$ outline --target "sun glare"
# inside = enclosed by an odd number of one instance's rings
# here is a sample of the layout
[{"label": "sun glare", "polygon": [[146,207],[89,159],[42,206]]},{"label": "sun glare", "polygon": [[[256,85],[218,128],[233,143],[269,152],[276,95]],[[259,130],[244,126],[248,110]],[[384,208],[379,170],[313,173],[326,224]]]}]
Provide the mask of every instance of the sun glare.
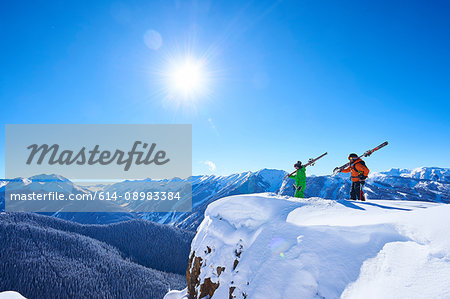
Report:
[{"label": "sun glare", "polygon": [[202,65],[201,61],[196,61],[192,59],[188,59],[175,67],[173,72],[170,75],[170,79],[173,90],[177,93],[186,97],[189,97],[200,94],[205,87],[205,74]]},{"label": "sun glare", "polygon": [[184,54],[175,55],[175,50],[173,54],[169,52],[165,54],[163,65],[159,66],[162,71],[156,72],[160,89],[156,93],[162,96],[164,106],[173,109],[181,109],[188,113],[196,112],[199,104],[210,99],[212,95],[212,91],[217,79],[217,71],[211,70],[213,66],[206,55],[195,56],[188,51]]}]

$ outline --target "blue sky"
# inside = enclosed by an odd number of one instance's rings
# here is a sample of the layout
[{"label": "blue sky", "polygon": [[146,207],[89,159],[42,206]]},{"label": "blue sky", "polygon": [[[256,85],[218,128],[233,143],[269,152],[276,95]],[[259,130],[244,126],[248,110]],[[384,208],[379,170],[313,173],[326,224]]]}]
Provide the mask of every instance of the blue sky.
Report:
[{"label": "blue sky", "polygon": [[[63,3],[59,1],[25,2],[9,1],[0,9],[0,97],[2,113],[0,133],[0,175],[4,176],[4,124],[14,123],[191,123],[193,127],[193,174],[227,174],[264,168],[292,170],[293,163],[328,151],[329,155],[308,170],[309,174],[327,174],[345,162],[349,152],[360,153],[386,140],[390,142],[389,146],[366,160],[372,171],[425,166],[450,167],[450,100],[450,22],[448,1],[400,1],[211,1],[76,1]],[[186,54],[207,60],[208,93],[181,103],[166,98],[170,90],[160,74],[167,71],[167,58],[182,62]],[[145,42],[144,37],[149,30],[157,31],[163,40],[160,47],[151,50]],[[217,169],[212,170],[206,161],[213,162]]]}]

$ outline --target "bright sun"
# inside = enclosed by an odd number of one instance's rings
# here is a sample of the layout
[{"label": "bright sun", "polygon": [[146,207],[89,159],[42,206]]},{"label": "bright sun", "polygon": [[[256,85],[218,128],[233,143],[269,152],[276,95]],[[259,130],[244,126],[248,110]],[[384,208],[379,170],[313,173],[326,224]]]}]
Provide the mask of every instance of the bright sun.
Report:
[{"label": "bright sun", "polygon": [[172,87],[176,93],[178,93],[186,97],[194,96],[200,94],[205,87],[205,76],[201,61],[196,61],[192,59],[186,59],[181,65],[177,66],[174,70],[170,75],[170,79]]}]

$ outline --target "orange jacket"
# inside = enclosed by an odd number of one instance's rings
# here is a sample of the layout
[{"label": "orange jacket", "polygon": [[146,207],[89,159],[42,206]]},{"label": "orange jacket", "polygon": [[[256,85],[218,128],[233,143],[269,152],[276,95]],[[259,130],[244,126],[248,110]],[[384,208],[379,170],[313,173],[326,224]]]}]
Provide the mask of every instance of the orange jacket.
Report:
[{"label": "orange jacket", "polygon": [[364,175],[362,176],[367,177],[369,173],[369,169],[361,163],[359,163],[363,161],[361,159],[357,159],[354,163],[350,164],[350,166],[341,171],[345,173],[351,172],[351,178],[353,182],[362,181],[366,180],[365,179],[361,179],[360,180],[359,175]]}]

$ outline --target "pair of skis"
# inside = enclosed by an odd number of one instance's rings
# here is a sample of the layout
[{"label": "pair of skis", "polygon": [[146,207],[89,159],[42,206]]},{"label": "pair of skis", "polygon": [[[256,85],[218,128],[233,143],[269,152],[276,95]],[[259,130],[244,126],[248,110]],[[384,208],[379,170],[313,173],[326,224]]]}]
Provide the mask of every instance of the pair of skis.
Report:
[{"label": "pair of skis", "polygon": [[[363,154],[357,157],[359,159],[363,157],[367,157],[371,155],[374,152],[388,145],[388,141],[384,142],[378,146],[372,149],[367,151]],[[337,167],[333,170],[333,174],[336,174],[340,172],[351,165],[351,162],[349,162],[339,167]]]},{"label": "pair of skis", "polygon": [[[363,157],[367,157],[371,155],[374,152],[388,145],[388,141],[386,141],[374,148],[365,152],[365,153],[359,156],[358,159]],[[303,167],[312,166],[314,165],[316,161],[327,155],[327,151],[325,153],[313,159],[312,158],[308,160],[308,163],[304,164]],[[333,174],[336,174],[340,172],[351,165],[351,162],[349,162],[344,165],[337,167],[333,170]],[[286,179],[289,176],[291,176],[297,172],[299,170],[296,170],[291,173],[285,176]]]},{"label": "pair of skis", "polygon": [[[316,158],[310,158],[306,164],[302,165],[302,167],[313,166],[314,166],[315,162],[320,159],[326,155],[327,155],[327,152],[325,152],[325,153],[321,155]],[[285,178],[286,178],[293,175],[294,174],[299,170],[296,170],[291,173],[285,176]]]}]

